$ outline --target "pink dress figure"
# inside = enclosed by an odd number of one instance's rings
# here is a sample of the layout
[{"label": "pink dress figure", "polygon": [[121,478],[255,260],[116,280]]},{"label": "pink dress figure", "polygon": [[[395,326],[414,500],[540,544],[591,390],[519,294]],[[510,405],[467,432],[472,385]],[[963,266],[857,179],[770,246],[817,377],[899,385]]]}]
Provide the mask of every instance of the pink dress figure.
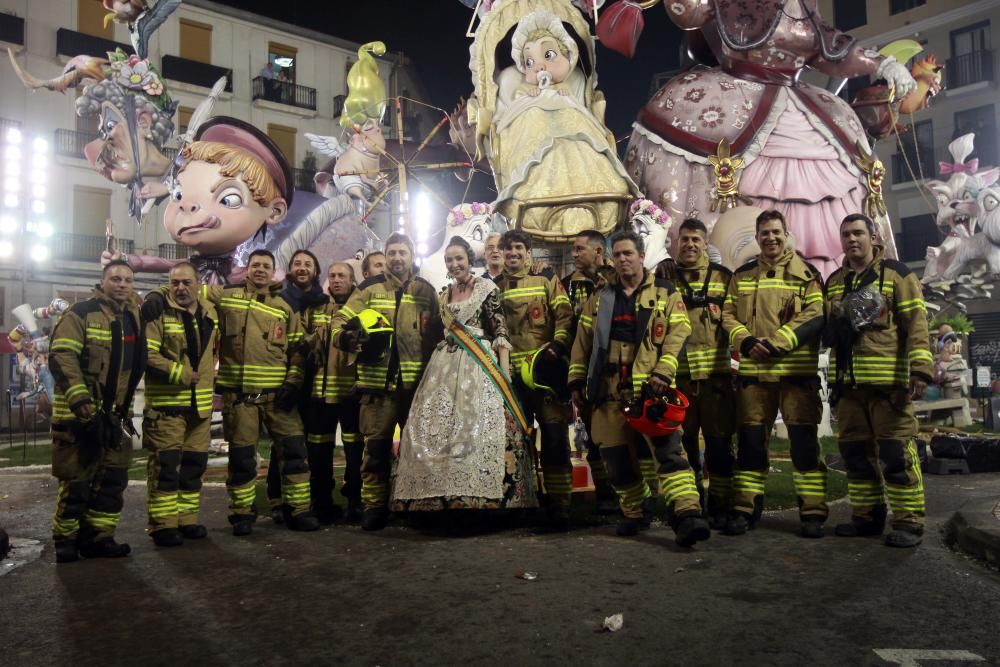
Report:
[{"label": "pink dress figure", "polygon": [[[744,158],[743,168],[739,170],[739,192],[755,207],[780,210],[786,217],[798,251],[826,276],[842,262],[838,224],[847,214],[862,212],[865,200],[870,193],[868,176],[857,162],[872,152],[858,117],[847,103],[828,91],[797,80],[807,66],[833,77],[870,76],[896,86],[897,95],[905,95],[915,84],[907,69],[893,59],[857,45],[854,39],[828,25],[819,14],[816,0],[663,0],[668,15],[683,30],[699,30],[720,65],[713,67],[698,65],[675,77],[659,90],[639,114],[626,155],[626,168],[648,197],[677,217],[699,217],[711,227],[722,211],[711,211],[715,178],[708,156],[716,156],[721,139],[729,139],[732,155]],[[892,257],[896,253],[887,216],[877,216],[881,236]]]}]

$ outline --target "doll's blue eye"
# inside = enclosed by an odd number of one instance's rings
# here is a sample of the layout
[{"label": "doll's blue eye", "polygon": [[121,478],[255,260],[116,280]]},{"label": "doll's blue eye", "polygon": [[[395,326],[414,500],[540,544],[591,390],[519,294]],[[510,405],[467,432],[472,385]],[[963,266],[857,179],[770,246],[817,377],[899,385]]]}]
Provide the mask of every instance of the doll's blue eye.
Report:
[{"label": "doll's blue eye", "polygon": [[545,52],[545,58],[550,61],[554,59],[556,57],[556,53],[555,51],[550,49]]},{"label": "doll's blue eye", "polygon": [[237,194],[227,194],[221,199],[221,203],[228,208],[238,208],[242,205],[243,201],[241,196]]},{"label": "doll's blue eye", "polygon": [[182,200],[183,196],[182,190],[178,187],[171,190],[170,195],[171,199],[176,202],[180,202]]},{"label": "doll's blue eye", "polygon": [[530,68],[534,67],[534,60],[530,58],[528,59],[527,59],[525,63],[526,67]]}]

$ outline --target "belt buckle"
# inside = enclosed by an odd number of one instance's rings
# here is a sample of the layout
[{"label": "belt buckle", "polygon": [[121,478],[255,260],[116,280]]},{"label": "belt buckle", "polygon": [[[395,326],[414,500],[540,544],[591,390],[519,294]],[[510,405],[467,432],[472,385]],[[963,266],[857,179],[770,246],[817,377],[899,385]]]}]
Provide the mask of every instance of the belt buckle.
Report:
[{"label": "belt buckle", "polygon": [[252,404],[258,402],[263,395],[262,391],[255,394],[244,394],[242,402],[246,404]]}]

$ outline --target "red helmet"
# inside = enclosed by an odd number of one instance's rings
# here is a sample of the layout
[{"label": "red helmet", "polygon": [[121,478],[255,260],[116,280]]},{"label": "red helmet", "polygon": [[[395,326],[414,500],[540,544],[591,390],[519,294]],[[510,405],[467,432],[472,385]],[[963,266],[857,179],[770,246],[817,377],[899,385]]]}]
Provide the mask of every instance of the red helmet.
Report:
[{"label": "red helmet", "polygon": [[637,399],[625,405],[622,410],[629,427],[638,432],[653,437],[662,437],[671,435],[683,424],[689,403],[688,398],[678,390],[671,388],[663,397],[643,398]]}]

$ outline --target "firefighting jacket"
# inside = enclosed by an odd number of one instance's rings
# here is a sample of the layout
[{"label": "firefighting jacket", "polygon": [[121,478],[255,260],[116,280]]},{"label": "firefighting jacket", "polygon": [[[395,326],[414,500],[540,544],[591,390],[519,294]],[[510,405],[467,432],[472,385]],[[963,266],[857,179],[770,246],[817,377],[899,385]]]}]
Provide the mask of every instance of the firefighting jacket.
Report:
[{"label": "firefighting jacket", "polygon": [[275,391],[285,383],[301,387],[304,376],[303,334],[299,317],[280,295],[282,287],[280,283],[273,283],[258,291],[248,282],[242,286],[203,286],[200,293],[202,298],[217,306],[220,342],[218,390],[250,394]]},{"label": "firefighting jacket", "polygon": [[[819,345],[824,323],[823,292],[819,272],[787,248],[783,255],[773,263],[758,258],[739,268],[732,277],[723,311],[723,326],[728,333],[730,345],[740,352],[739,375],[773,382],[785,377],[812,377],[817,373]],[[748,352],[756,342],[763,342],[771,351],[771,357],[763,362],[754,361]]]},{"label": "firefighting jacket", "polygon": [[393,391],[400,387],[407,389],[415,388],[437,343],[443,337],[437,295],[432,285],[421,277],[412,277],[403,282],[390,273],[369,278],[360,284],[347,301],[332,317],[330,328],[335,344],[347,323],[365,309],[373,309],[384,315],[394,328],[391,349],[376,362],[366,363],[359,360],[357,364],[357,389],[363,393],[371,393]]},{"label": "firefighting jacket", "polygon": [[571,343],[575,336],[580,316],[586,302],[598,289],[604,285],[615,272],[613,267],[609,265],[602,265],[597,269],[595,278],[591,278],[581,271],[577,270],[563,277],[561,282],[573,309],[574,317],[569,339]]},{"label": "firefighting jacket", "polygon": [[[194,314],[180,307],[168,293],[164,312],[159,319],[146,323],[145,327],[148,355],[145,389],[146,404],[156,409],[172,411],[192,411],[202,418],[211,417],[215,377],[215,347],[218,339],[217,312],[215,307],[202,297],[198,297],[198,311]],[[197,371],[199,378],[196,386],[191,387],[191,374]]]},{"label": "firefighting jacket", "polygon": [[312,336],[308,339],[311,352],[310,358],[317,361],[310,394],[312,398],[330,404],[334,404],[353,396],[356,382],[356,367],[351,362],[351,354],[337,347],[335,337],[331,336],[329,325],[336,314],[340,311],[344,304],[338,302],[331,296],[326,304],[310,307],[303,314],[303,320]]},{"label": "firefighting jacket", "polygon": [[[93,403],[95,412],[104,409],[105,393],[109,388],[112,373],[117,373],[113,405],[107,406],[120,416],[131,417],[131,399],[145,369],[146,359],[146,345],[139,315],[139,300],[133,296],[123,310],[98,287],[94,291],[92,298],[74,305],[61,316],[54,328],[49,356],[49,367],[54,379],[55,388],[52,423],[66,422],[76,419],[71,409],[85,402]],[[130,318],[135,337],[131,359],[125,359],[124,318]]]},{"label": "firefighting jacket", "polygon": [[[678,356],[691,329],[687,312],[680,295],[669,281],[655,278],[652,273],[646,272],[636,294],[635,356],[631,365],[630,374],[633,391],[637,393],[653,374],[669,383],[673,380],[678,364]],[[594,402],[601,398],[597,393],[609,365],[615,362],[609,355],[612,321],[618,277],[614,275],[604,287],[587,301],[580,319],[579,328],[573,345],[569,370],[569,386],[587,386],[587,400]]]},{"label": "firefighting jacket", "polygon": [[496,281],[501,291],[501,300],[512,348],[510,359],[512,367],[518,367],[523,360],[550,342],[557,344],[560,354],[568,354],[572,343],[570,333],[573,326],[573,309],[562,285],[551,270],[547,269],[540,274],[532,275],[526,267],[515,273],[506,272]]},{"label": "firefighting jacket", "polygon": [[713,375],[729,375],[731,371],[731,358],[728,338],[722,324],[722,310],[732,274],[726,267],[709,261],[707,253],[703,253],[692,266],[684,266],[669,259],[662,261],[656,268],[656,277],[671,281],[682,295],[691,324],[691,332],[680,355],[677,376],[701,381]]},{"label": "firefighting jacket", "polygon": [[919,278],[902,262],[885,258],[883,248],[877,247],[874,259],[869,267],[858,275],[845,265],[838,269],[830,276],[826,289],[828,316],[828,335],[838,319],[846,316],[843,306],[845,296],[867,286],[880,292],[884,301],[884,307],[870,326],[855,334],[847,346],[838,345],[838,339],[848,336],[828,336],[837,364],[836,382],[848,386],[862,385],[907,386],[911,375],[930,383],[933,373],[933,358],[929,348],[929,337],[926,310]]}]

